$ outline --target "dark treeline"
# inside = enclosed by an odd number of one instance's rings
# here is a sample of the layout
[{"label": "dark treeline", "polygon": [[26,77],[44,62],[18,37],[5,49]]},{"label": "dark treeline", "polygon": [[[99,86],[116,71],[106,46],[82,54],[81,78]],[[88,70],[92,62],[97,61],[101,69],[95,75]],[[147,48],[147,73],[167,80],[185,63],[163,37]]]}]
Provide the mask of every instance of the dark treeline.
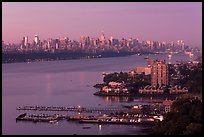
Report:
[{"label": "dark treeline", "polygon": [[26,62],[31,61],[29,62],[40,60],[63,60],[74,59],[91,58],[111,57],[125,56],[134,54],[135,53],[127,52],[119,52],[121,53],[115,52],[109,52],[97,53],[93,53],[77,52],[70,52],[66,51],[68,52],[53,52],[55,53],[49,52],[41,52],[23,53],[2,53],[2,63],[9,63],[22,62]]},{"label": "dark treeline", "polygon": [[165,115],[164,116],[164,120],[160,122],[158,122],[156,126],[153,129],[152,135],[201,135],[202,133],[202,101],[196,97],[192,95],[183,95],[179,97],[178,97],[175,102],[173,102],[171,110],[171,112],[170,112]]}]

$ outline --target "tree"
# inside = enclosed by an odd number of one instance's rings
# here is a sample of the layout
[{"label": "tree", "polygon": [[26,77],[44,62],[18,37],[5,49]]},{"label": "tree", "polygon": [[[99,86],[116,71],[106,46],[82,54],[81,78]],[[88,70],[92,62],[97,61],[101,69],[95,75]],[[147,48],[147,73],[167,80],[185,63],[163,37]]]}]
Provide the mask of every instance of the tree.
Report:
[{"label": "tree", "polygon": [[183,95],[179,97],[173,102],[173,103],[171,107],[171,112],[170,112],[165,115],[164,116],[164,121],[157,123],[155,127],[153,127],[153,131],[152,134],[169,135],[194,135],[201,134],[202,132],[202,101],[195,97],[196,96],[188,95]]},{"label": "tree", "polygon": [[202,124],[194,123],[190,123],[186,128],[186,129],[183,134],[186,135],[201,135],[202,134],[201,130],[202,132]]}]

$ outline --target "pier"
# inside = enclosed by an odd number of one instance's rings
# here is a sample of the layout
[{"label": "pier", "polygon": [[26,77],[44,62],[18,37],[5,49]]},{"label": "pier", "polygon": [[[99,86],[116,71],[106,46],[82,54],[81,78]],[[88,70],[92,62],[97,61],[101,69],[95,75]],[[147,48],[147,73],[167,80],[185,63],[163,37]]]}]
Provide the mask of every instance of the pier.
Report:
[{"label": "pier", "polygon": [[56,114],[52,115],[48,114],[35,114],[27,115],[27,113],[22,113],[24,114],[20,114],[17,118],[16,116],[16,121],[26,121],[41,122],[48,122],[53,123],[51,122],[56,122],[63,119],[67,118],[70,116]]},{"label": "pier", "polygon": [[135,116],[131,115],[133,116],[127,115],[123,116],[119,115],[115,116],[111,115],[106,115],[90,116],[80,115],[76,115],[74,116],[69,116],[71,117],[67,118],[67,121],[78,121],[80,123],[89,123],[106,124],[146,124],[150,125],[156,123],[154,122],[158,121],[158,119],[153,117],[154,116],[149,117],[151,116],[139,116],[133,115]]},{"label": "pier", "polygon": [[140,121],[140,122],[136,120],[129,120],[119,121],[105,120],[80,120],[79,123],[89,123],[104,124],[123,124],[128,125],[137,124],[148,125],[152,125],[156,122],[154,121],[149,121],[151,120],[147,121]]},{"label": "pier", "polygon": [[56,114],[52,115],[48,114],[33,114],[27,115],[27,113],[23,113],[16,117],[16,121],[31,121],[35,123],[38,122],[44,122],[55,123],[59,121],[60,120],[65,120],[65,118],[68,122],[71,121],[75,121],[79,123],[87,123],[106,124],[144,124],[150,125],[155,123],[155,122],[159,120],[153,117],[145,116],[141,116],[131,115],[133,116],[127,115],[123,116],[119,115],[116,116],[112,115],[104,115],[106,114],[94,116],[88,115],[72,115],[74,116]]},{"label": "pier", "polygon": [[107,113],[122,112],[129,112],[130,110],[126,108],[117,108],[109,107],[99,108],[101,107],[97,108],[93,107],[94,108],[83,107],[79,106],[75,107],[71,107],[57,106],[24,106],[22,107],[18,107],[15,109],[21,111],[19,110],[34,111],[65,111],[69,112],[67,111],[83,112],[87,112],[94,113],[92,112],[101,113]]},{"label": "pier", "polygon": [[[57,114],[33,114],[27,115],[26,113],[20,114],[17,118],[16,116],[16,121],[24,121],[43,122],[47,122],[54,123],[59,121],[65,119],[69,122],[70,121],[75,121],[79,123],[88,123],[109,124],[145,124],[150,125],[160,120],[161,122],[162,118],[162,117],[150,114],[144,114],[141,112],[141,108],[139,106],[127,107],[122,107],[118,108],[114,107],[83,107],[79,106],[75,107],[51,106],[24,106],[15,108],[19,111],[45,111],[49,112],[58,111],[56,112],[65,111],[65,112],[72,111],[78,113],[76,114],[67,115]],[[85,114],[88,113],[92,113],[92,115]]]}]

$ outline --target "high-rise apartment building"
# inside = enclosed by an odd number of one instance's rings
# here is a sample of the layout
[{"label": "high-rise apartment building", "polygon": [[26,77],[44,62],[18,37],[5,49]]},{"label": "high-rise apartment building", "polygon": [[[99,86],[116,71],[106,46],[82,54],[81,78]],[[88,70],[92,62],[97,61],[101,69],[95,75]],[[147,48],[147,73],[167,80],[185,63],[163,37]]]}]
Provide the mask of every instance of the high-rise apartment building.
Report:
[{"label": "high-rise apartment building", "polygon": [[164,85],[168,85],[169,83],[169,72],[168,65],[164,62],[166,61],[161,61],[155,60],[152,65],[151,68],[151,85],[154,87],[162,86]]}]

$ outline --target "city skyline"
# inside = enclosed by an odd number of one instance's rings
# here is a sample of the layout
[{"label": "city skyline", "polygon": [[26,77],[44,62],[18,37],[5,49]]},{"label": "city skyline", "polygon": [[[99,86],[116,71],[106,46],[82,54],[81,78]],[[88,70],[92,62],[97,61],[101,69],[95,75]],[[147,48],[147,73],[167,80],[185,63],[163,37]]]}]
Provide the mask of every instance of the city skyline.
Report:
[{"label": "city skyline", "polygon": [[130,37],[145,41],[149,40],[158,41],[167,41],[165,42],[174,41],[180,39],[184,40],[187,45],[194,47],[202,47],[201,16],[202,4],[197,2],[198,3],[160,3],[156,2],[152,3],[126,3],[122,2],[114,3],[98,3],[94,2],[90,3],[76,3],[72,2],[62,3],[14,3],[3,2],[2,7],[2,38],[3,42],[18,43],[22,40],[22,36],[28,36],[32,42],[36,34],[42,39],[64,37],[68,37],[73,40],[79,40],[81,35],[93,37],[99,37],[103,31],[106,35],[106,37],[111,36],[115,38],[121,39],[122,37],[126,38]]}]

